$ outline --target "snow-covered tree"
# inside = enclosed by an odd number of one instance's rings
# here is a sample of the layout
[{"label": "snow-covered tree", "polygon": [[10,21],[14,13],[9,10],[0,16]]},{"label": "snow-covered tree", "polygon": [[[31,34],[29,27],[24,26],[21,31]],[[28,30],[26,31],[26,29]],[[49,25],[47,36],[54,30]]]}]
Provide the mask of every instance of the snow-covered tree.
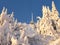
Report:
[{"label": "snow-covered tree", "polygon": [[18,20],[14,18],[14,13],[13,12],[10,14],[8,14],[7,8],[6,10],[4,6],[3,9],[0,15],[0,45],[60,45],[59,43],[60,41],[60,21],[59,14],[57,10],[53,1],[52,2],[52,10],[49,9],[49,6],[43,6],[42,9],[43,16],[40,18],[39,16],[36,18],[40,19],[37,21],[37,23],[33,21],[33,16],[32,14],[32,19],[30,23],[29,24],[20,22],[18,22]]}]

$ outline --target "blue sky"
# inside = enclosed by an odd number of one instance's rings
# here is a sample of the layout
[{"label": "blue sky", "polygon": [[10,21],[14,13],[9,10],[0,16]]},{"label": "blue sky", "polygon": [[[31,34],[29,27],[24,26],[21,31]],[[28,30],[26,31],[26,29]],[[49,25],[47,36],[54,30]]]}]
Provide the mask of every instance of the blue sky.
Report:
[{"label": "blue sky", "polygon": [[0,0],[0,14],[1,12],[3,7],[6,7],[8,9],[8,13],[11,13],[13,10],[14,14],[15,19],[16,19],[20,22],[24,22],[29,23],[31,20],[31,16],[33,11],[34,17],[34,18],[35,23],[37,19],[35,18],[38,16],[40,16],[41,18],[42,14],[42,6],[45,5],[50,7],[51,10],[51,7],[52,1],[54,1],[57,9],[60,13],[60,0],[4,0]]}]

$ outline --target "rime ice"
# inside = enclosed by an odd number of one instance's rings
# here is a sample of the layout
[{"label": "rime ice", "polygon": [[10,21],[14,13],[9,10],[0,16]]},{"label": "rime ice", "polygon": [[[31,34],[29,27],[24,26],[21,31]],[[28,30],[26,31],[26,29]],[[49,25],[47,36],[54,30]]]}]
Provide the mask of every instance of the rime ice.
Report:
[{"label": "rime ice", "polygon": [[25,23],[18,22],[17,19],[15,20],[13,12],[11,13],[13,14],[7,14],[7,8],[6,10],[4,6],[2,12],[0,15],[0,45],[60,45],[59,43],[60,41],[60,20],[59,13],[56,8],[54,3],[52,0],[52,8],[50,11],[49,6],[44,6],[42,7],[42,11],[43,15],[42,13],[43,16],[41,17],[37,16],[37,20],[38,19],[36,24],[33,20],[33,13],[32,15],[32,19],[30,23],[29,24]]}]

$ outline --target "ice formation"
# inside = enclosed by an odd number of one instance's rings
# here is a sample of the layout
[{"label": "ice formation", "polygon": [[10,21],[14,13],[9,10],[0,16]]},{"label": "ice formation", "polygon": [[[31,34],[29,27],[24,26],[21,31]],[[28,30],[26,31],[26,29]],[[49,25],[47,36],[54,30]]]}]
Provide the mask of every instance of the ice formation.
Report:
[{"label": "ice formation", "polygon": [[60,20],[59,13],[56,8],[54,3],[52,0],[52,8],[50,11],[49,6],[43,6],[42,8],[42,12],[43,16],[41,17],[37,16],[37,20],[38,19],[36,24],[33,20],[33,13],[32,15],[32,19],[30,23],[29,24],[25,23],[18,22],[17,19],[15,20],[13,11],[12,14],[8,14],[7,11],[8,10],[3,7],[2,13],[0,15],[0,45],[60,45]]}]

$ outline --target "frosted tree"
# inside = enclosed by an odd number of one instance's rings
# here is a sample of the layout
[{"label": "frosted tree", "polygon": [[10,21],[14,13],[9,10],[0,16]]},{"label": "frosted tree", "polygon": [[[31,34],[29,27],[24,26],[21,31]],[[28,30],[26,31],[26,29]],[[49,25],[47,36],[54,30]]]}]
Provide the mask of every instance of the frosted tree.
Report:
[{"label": "frosted tree", "polygon": [[0,45],[59,45],[60,37],[60,21],[59,14],[57,10],[53,1],[52,2],[52,10],[49,9],[49,6],[43,6],[42,9],[43,16],[40,18],[38,15],[37,19],[38,17],[38,21],[36,22],[33,21],[33,12],[32,15],[32,19],[30,23],[29,24],[20,22],[18,22],[18,20],[14,18],[14,13],[13,12],[10,14],[8,14],[7,8],[6,10],[4,6],[3,9],[0,15]]}]

